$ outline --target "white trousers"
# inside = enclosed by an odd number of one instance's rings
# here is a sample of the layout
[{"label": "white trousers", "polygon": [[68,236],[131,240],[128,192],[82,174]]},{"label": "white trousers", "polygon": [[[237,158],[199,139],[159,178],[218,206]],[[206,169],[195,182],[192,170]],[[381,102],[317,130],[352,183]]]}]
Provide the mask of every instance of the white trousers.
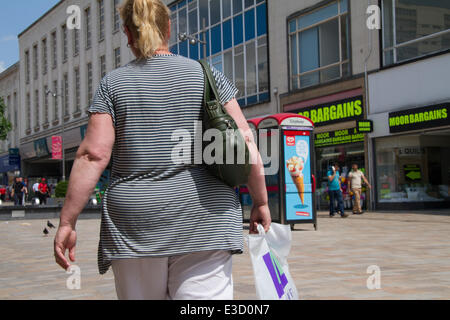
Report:
[{"label": "white trousers", "polygon": [[115,279],[116,292],[119,300],[233,300],[232,256],[229,251],[214,250],[164,258],[152,258],[120,259],[112,261],[112,267]]}]

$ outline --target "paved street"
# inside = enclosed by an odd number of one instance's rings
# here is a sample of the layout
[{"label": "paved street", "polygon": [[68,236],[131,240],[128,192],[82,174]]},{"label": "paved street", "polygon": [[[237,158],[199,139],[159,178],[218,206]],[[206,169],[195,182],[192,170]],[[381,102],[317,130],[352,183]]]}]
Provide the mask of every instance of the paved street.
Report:
[{"label": "paved street", "polygon": [[[319,231],[313,231],[312,225],[297,225],[293,235],[293,245],[289,261],[291,272],[296,282],[301,298],[306,300],[317,299],[450,299],[450,213],[441,212],[437,214],[370,213],[345,219],[328,217],[324,212],[319,215]],[[47,220],[16,221],[0,221],[0,299],[116,299],[113,276],[111,270],[104,276],[98,275],[96,260],[99,225],[99,220],[80,220],[78,224],[78,237],[77,264],[81,269],[81,290],[70,290],[65,287],[68,275],[54,264],[52,247],[54,228],[48,238],[41,234]],[[250,257],[246,253],[234,258],[235,299],[256,299]],[[381,290],[369,290],[366,285],[367,267],[377,265],[381,270]]]}]

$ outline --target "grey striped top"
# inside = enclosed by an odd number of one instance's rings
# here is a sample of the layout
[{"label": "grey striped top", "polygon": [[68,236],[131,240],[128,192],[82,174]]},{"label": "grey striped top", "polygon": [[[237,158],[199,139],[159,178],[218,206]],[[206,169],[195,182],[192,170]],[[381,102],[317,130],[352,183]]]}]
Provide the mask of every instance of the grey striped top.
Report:
[{"label": "grey striped top", "polygon": [[[116,139],[112,155],[112,169],[111,182],[104,195],[98,253],[98,266],[100,274],[106,273],[114,259],[149,257],[163,257],[209,250],[228,250],[234,253],[243,253],[242,213],[240,203],[235,191],[209,173],[203,165],[195,164],[194,134],[199,131],[195,124],[202,120],[202,109],[204,78],[201,66],[198,62],[176,55],[163,54],[141,61],[136,60],[110,73],[103,78],[95,95],[90,113],[107,113],[111,115],[115,129]],[[176,132],[189,132],[192,139],[188,143],[191,161],[172,162],[171,156],[174,149],[182,141],[172,136]],[[238,89],[220,72],[212,67],[222,103],[226,103],[235,97]]]}]

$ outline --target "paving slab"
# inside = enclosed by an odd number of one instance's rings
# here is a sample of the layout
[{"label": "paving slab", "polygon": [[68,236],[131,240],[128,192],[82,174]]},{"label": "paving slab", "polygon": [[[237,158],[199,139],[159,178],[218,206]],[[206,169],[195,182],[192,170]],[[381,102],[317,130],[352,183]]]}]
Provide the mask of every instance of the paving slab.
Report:
[{"label": "paving slab", "polygon": [[[292,247],[288,262],[301,298],[305,300],[335,299],[450,299],[450,213],[429,211],[421,213],[393,212],[372,212],[361,215],[353,215],[346,219],[338,217],[331,218],[324,212],[319,213],[318,232],[311,225],[296,225],[293,233]],[[102,277],[97,270],[97,248],[100,223],[99,219],[79,220],[78,225],[77,264],[81,271],[81,290],[69,290],[66,285],[69,276],[53,262],[53,240],[55,229],[50,230],[50,236],[44,236],[42,231],[47,224],[46,220],[13,220],[0,222],[0,299],[89,300],[116,300],[112,270]],[[246,246],[244,254],[233,256],[233,276],[235,287],[235,300],[256,299],[252,267]],[[367,284],[369,266],[377,266],[380,271],[380,289],[369,290]],[[58,221],[53,218],[52,223],[56,225]]]}]

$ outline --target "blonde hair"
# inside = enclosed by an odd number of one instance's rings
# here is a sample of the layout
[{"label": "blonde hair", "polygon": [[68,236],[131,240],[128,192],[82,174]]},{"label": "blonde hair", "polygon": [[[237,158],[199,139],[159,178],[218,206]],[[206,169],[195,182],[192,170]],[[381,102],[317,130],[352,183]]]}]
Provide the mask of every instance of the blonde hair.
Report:
[{"label": "blonde hair", "polygon": [[119,7],[119,11],[124,24],[132,34],[134,39],[134,47],[139,50],[141,57],[139,58],[148,58],[154,55],[156,50],[168,42],[169,32],[170,10],[161,0],[127,0]]}]

